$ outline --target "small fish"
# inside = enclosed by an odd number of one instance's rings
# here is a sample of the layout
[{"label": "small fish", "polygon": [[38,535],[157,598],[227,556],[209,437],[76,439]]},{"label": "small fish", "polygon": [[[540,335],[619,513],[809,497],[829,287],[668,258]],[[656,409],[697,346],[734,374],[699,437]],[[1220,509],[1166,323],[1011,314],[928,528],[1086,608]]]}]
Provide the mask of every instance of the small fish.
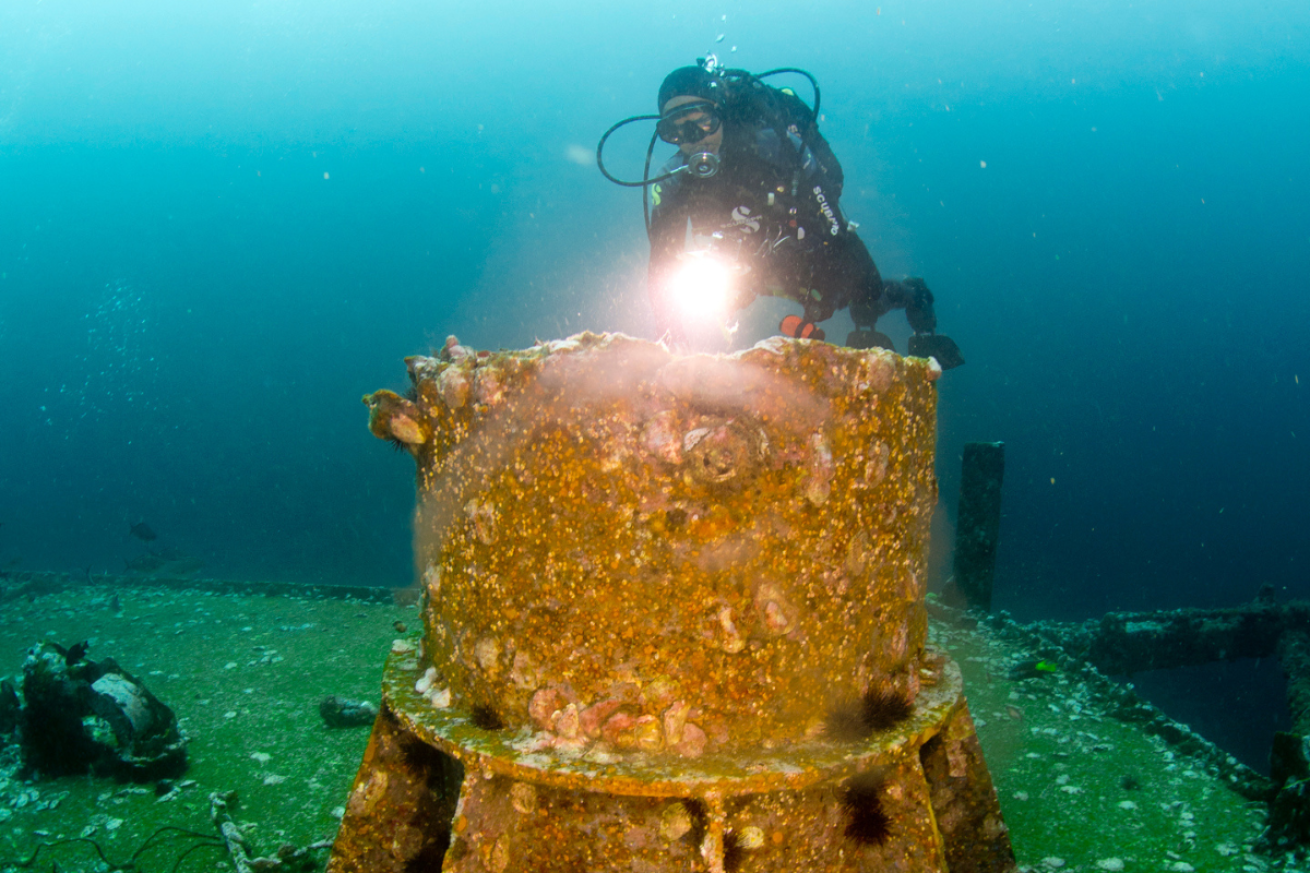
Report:
[{"label": "small fish", "polygon": [[80,661],[85,657],[90,645],[89,641],[84,640],[73,645],[65,654],[65,661],[70,666]]},{"label": "small fish", "polygon": [[157,539],[157,535],[147,523],[143,522],[139,522],[130,526],[130,534],[143,541],[149,542]]},{"label": "small fish", "polygon": [[1009,673],[1009,679],[1025,679],[1038,677],[1045,673],[1055,673],[1059,671],[1059,667],[1054,662],[1043,659],[1033,659],[1015,663]]},{"label": "small fish", "polygon": [[55,642],[51,641],[50,645],[58,654],[64,658],[66,664],[71,666],[82,660],[89,649],[90,643],[85,640],[76,644],[69,648],[66,648]]}]

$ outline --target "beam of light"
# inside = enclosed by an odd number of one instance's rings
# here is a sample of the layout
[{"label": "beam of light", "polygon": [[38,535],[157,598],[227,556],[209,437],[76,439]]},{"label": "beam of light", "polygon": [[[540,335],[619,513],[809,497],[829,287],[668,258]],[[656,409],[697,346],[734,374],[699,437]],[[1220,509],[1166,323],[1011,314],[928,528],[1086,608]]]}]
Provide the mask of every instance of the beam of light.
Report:
[{"label": "beam of light", "polygon": [[701,323],[726,318],[733,295],[734,272],[729,264],[709,253],[693,252],[686,255],[672,281],[671,290],[676,306],[687,320]]}]

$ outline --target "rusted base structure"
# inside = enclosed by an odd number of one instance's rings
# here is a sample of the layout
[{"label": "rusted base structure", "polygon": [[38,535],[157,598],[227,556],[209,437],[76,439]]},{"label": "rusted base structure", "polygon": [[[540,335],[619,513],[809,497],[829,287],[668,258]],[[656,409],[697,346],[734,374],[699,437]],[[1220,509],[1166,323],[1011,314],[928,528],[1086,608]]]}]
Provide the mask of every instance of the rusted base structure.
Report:
[{"label": "rusted base structure", "polygon": [[584,335],[520,352],[475,354],[451,339],[441,357],[408,360],[415,389],[407,399],[385,391],[367,397],[372,432],[410,450],[419,467],[416,555],[424,599],[422,639],[396,640],[384,674],[381,711],[329,863],[330,871],[613,871],[889,870],[993,873],[1015,869],[1012,851],[953,662],[925,647],[924,574],[929,520],[936,495],[933,458],[936,362],[779,338],[732,357],[675,356],[662,346],[623,337]]},{"label": "rusted base structure", "polygon": [[336,871],[592,871],[615,870],[681,871],[788,870],[863,871],[1009,871],[1015,862],[961,689],[958,668],[946,659],[936,664],[940,681],[922,692],[911,716],[901,727],[855,747],[826,742],[744,758],[704,757],[694,762],[616,761],[600,755],[566,756],[516,751],[512,737],[477,728],[468,712],[435,709],[413,689],[417,664],[411,652],[391,657],[384,680],[385,702],[348,805],[329,869]]}]

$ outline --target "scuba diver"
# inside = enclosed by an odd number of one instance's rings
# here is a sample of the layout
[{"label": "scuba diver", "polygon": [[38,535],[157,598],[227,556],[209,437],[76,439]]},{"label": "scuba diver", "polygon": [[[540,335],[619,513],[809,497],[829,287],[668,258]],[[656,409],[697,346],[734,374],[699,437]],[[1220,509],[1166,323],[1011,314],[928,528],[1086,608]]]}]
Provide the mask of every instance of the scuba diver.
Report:
[{"label": "scuba diver", "polygon": [[[877,319],[893,309],[904,309],[911,329],[910,355],[936,357],[944,370],[965,363],[952,339],[937,334],[932,292],[920,278],[883,281],[870,254],[838,207],[844,179],[840,163],[817,128],[819,92],[816,80],[803,70],[786,68],[755,75],[742,70],[720,68],[713,55],[668,74],[658,92],[658,116],[636,116],[617,123],[601,138],[597,155],[602,174],[618,184],[650,190],[647,228],[651,246],[648,285],[659,332],[680,345],[686,341],[688,319],[713,312],[722,317],[747,307],[760,294],[791,299],[803,305],[803,315],[788,315],[779,326],[784,336],[824,340],[819,324],[847,306],[857,329],[847,337],[847,346],[894,348],[891,339],[876,330]],[[647,154],[646,177],[657,138],[680,148],[656,176],[636,182],[619,180],[606,171],[602,158],[605,141],[619,127],[642,120],[658,120]],[[768,86],[761,79],[783,72],[803,74],[814,88],[814,109],[789,90]]]}]

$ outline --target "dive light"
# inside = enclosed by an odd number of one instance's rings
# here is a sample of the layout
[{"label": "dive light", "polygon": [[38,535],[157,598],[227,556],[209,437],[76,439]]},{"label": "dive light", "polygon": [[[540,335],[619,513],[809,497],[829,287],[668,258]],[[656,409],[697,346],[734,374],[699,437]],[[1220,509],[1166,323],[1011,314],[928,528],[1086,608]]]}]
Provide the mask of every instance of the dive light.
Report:
[{"label": "dive light", "polygon": [[680,265],[670,280],[669,290],[676,307],[688,321],[701,323],[722,319],[730,313],[736,294],[736,268],[711,250],[693,250],[679,256]]}]

